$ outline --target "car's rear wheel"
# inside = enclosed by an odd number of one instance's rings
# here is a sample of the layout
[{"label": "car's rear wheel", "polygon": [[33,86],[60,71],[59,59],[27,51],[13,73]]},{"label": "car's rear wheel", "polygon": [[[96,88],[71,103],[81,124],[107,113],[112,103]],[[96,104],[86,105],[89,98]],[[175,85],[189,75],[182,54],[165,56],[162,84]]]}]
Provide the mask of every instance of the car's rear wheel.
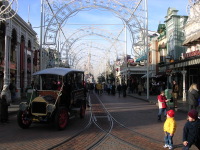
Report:
[{"label": "car's rear wheel", "polygon": [[25,129],[29,128],[32,122],[31,118],[28,111],[26,110],[24,111],[18,111],[17,118],[18,124],[21,128]]},{"label": "car's rear wheel", "polygon": [[68,111],[66,108],[62,107],[60,108],[59,108],[55,115],[55,126],[57,130],[64,130],[66,127],[68,123],[69,118]]}]

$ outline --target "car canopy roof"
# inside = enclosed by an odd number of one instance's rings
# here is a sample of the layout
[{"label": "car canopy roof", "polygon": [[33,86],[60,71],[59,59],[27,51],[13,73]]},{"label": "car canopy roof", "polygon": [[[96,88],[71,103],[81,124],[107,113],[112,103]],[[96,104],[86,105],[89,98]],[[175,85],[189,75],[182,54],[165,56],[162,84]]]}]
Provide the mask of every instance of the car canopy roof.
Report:
[{"label": "car canopy roof", "polygon": [[55,75],[65,76],[67,74],[71,72],[82,72],[83,74],[83,71],[69,68],[56,67],[54,68],[48,68],[37,72],[33,73],[33,76],[38,75],[48,74]]}]

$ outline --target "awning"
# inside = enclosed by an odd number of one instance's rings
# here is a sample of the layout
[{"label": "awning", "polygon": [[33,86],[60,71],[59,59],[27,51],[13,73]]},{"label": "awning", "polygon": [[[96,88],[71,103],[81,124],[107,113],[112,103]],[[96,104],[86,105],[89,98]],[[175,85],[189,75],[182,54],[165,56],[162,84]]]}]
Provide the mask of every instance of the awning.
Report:
[{"label": "awning", "polygon": [[135,60],[137,61],[135,62],[141,62],[139,61],[147,60],[147,55],[144,55],[139,58]]},{"label": "awning", "polygon": [[[149,73],[149,78],[152,78],[152,72]],[[146,74],[141,77],[142,78],[147,78],[147,74]]]},{"label": "awning", "polygon": [[191,36],[184,41],[182,45],[185,46],[186,46],[190,43],[199,39],[200,37],[200,33],[199,32],[195,34],[196,35]]}]

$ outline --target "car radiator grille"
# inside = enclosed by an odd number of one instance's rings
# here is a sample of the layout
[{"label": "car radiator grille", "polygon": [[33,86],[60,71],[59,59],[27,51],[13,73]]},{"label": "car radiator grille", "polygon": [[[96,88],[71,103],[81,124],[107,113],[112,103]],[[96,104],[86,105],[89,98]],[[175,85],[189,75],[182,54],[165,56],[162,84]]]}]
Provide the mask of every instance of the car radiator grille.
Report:
[{"label": "car radiator grille", "polygon": [[33,102],[32,105],[32,113],[39,113],[46,114],[46,107],[47,103],[43,102]]}]

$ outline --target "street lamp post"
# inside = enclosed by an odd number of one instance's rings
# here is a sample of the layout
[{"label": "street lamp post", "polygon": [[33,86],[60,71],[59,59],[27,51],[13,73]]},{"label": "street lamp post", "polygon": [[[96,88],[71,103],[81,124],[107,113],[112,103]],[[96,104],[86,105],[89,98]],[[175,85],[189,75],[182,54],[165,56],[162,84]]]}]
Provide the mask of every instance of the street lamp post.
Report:
[{"label": "street lamp post", "polygon": [[181,72],[183,76],[183,101],[186,101],[186,96],[185,83],[185,79],[187,71],[185,70],[181,71]]},{"label": "street lamp post", "polygon": [[[167,66],[166,67],[167,72],[166,70],[167,74],[167,89],[169,89],[169,80],[170,72],[168,71],[169,67]],[[167,65],[170,63],[170,57],[167,56],[165,59]]]},{"label": "street lamp post", "polygon": [[149,100],[149,54],[148,39],[148,0],[145,0],[145,8],[146,14],[145,15],[146,19],[145,26],[146,24],[145,29],[145,47],[147,54],[147,100]]}]

